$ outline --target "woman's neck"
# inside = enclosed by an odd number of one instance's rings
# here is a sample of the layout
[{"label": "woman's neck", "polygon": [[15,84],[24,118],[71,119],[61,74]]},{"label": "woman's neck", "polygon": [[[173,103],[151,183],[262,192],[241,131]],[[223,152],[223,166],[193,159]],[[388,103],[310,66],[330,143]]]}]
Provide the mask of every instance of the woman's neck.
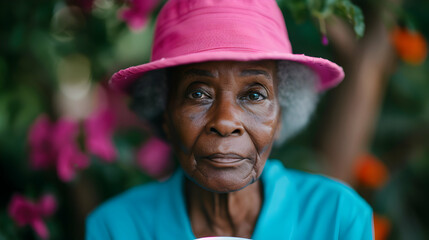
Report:
[{"label": "woman's neck", "polygon": [[250,238],[254,230],[262,205],[263,198],[262,185],[260,181],[254,183],[239,191],[228,193],[214,193],[204,189],[187,179],[186,186],[187,207],[189,216],[191,221],[192,229],[196,237],[215,236],[232,236]]}]

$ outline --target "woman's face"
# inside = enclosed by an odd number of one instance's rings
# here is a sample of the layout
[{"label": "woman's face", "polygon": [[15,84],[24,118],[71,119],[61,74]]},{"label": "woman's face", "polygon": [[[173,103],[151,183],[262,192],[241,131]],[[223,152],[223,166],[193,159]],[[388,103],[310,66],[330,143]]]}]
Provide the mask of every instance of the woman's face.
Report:
[{"label": "woman's face", "polygon": [[240,190],[258,179],[262,171],[280,127],[280,110],[276,90],[276,65],[274,61],[243,62],[222,61],[192,64],[179,67],[172,72],[170,82],[170,95],[165,118],[164,129],[176,152],[180,163],[185,172],[195,183],[208,190],[216,192],[228,192]]}]

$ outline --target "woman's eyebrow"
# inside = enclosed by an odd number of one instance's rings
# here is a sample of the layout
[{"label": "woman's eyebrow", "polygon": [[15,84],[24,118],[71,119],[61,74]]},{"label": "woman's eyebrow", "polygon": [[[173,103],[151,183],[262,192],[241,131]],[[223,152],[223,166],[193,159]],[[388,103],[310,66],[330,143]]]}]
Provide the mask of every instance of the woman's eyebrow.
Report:
[{"label": "woman's eyebrow", "polygon": [[271,79],[272,79],[272,77],[267,71],[261,70],[251,69],[247,69],[249,70],[243,70],[240,74],[240,76],[247,76],[260,75],[264,75],[266,78]]},{"label": "woman's eyebrow", "polygon": [[205,70],[197,69],[187,69],[183,74],[184,77],[191,76],[198,76],[211,77],[215,77],[214,74],[209,71]]}]

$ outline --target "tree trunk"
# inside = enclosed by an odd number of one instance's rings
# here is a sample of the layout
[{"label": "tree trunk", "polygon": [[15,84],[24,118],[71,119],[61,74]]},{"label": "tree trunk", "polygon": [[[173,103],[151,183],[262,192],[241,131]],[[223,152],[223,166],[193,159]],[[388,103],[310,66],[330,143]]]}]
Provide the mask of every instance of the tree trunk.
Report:
[{"label": "tree trunk", "polygon": [[378,13],[367,23],[367,31],[363,39],[357,41],[353,33],[343,21],[336,19],[329,25],[328,34],[338,56],[340,63],[344,68],[346,77],[339,87],[333,90],[328,101],[328,108],[322,122],[321,129],[317,137],[317,149],[322,157],[322,164],[324,173],[354,185],[354,171],[355,161],[359,155],[367,150],[373,137],[374,127],[377,118],[386,84],[386,75],[393,64],[394,54],[390,42],[388,29],[382,19],[382,14]]}]

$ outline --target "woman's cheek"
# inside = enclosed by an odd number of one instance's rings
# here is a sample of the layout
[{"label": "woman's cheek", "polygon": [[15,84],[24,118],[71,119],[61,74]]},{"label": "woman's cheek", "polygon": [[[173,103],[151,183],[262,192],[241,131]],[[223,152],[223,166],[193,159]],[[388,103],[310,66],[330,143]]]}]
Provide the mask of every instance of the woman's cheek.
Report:
[{"label": "woman's cheek", "polygon": [[175,114],[173,121],[174,127],[177,132],[178,130],[179,140],[180,144],[185,146],[187,150],[190,150],[194,144],[201,131],[203,131],[204,125],[204,121],[202,117],[202,112],[195,109],[196,108],[191,108],[177,108],[179,109]]},{"label": "woman's cheek", "polygon": [[271,129],[276,127],[277,124],[279,120],[280,111],[278,105],[274,102],[268,101],[265,103],[247,107],[246,112],[247,114],[247,118],[253,119],[253,124],[256,126],[265,126]]},{"label": "woman's cheek", "polygon": [[264,106],[264,109],[257,109],[261,112],[258,114],[254,114],[255,112],[248,117],[248,125],[247,129],[255,142],[255,146],[258,148],[258,152],[261,154],[272,147],[276,133],[276,132],[280,126],[279,109],[274,106]]},{"label": "woman's cheek", "polygon": [[243,104],[243,106],[242,107],[249,116],[250,117],[257,119],[259,119],[259,122],[266,122],[268,118],[269,119],[274,118],[278,115],[278,105],[275,101],[269,100],[265,100],[264,102],[260,103],[251,103],[251,102]]}]

